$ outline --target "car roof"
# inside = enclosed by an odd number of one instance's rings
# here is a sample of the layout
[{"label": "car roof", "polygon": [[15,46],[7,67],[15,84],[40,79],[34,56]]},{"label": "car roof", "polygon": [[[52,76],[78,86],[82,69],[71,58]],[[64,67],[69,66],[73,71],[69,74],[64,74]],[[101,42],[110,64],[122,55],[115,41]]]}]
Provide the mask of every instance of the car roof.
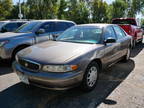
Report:
[{"label": "car roof", "polygon": [[29,21],[24,21],[20,20],[22,21],[10,21],[7,23],[14,23],[23,22],[27,22]]},{"label": "car roof", "polygon": [[0,22],[4,22],[4,24],[17,23],[24,23],[22,22],[26,23],[29,21],[0,21]]},{"label": "car roof", "polygon": [[1,22],[5,22],[3,23],[7,22],[11,22],[8,20],[4,21],[0,21]]},{"label": "car roof", "polygon": [[12,23],[23,22],[29,22],[26,20],[2,20],[4,21],[0,21],[1,22],[7,23],[11,23],[12,21]]},{"label": "car roof", "polygon": [[47,20],[33,20],[29,22],[55,22],[53,21],[58,22],[65,22],[74,23],[75,25],[75,22],[67,20],[62,20],[54,19],[51,19]]},{"label": "car roof", "polygon": [[77,26],[90,27],[100,27],[101,28],[106,27],[112,25],[116,25],[114,24],[101,23],[94,23],[92,24],[85,24],[77,25]]}]

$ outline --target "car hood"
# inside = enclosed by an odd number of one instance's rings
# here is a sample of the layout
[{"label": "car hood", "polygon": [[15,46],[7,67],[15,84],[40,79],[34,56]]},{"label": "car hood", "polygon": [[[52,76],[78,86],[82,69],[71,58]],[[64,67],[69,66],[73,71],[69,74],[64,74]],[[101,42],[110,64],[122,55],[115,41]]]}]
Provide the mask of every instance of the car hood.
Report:
[{"label": "car hood", "polygon": [[29,34],[31,33],[17,33],[11,32],[8,32],[4,33],[0,33],[0,40],[7,39],[11,38],[24,36]]},{"label": "car hood", "polygon": [[102,45],[90,44],[73,43],[67,42],[59,42],[53,41],[50,41],[46,42],[32,46],[21,51],[18,54],[17,53],[18,57],[34,61],[39,62],[43,64],[62,64],[67,63],[72,60],[94,49],[95,48],[99,47]]}]

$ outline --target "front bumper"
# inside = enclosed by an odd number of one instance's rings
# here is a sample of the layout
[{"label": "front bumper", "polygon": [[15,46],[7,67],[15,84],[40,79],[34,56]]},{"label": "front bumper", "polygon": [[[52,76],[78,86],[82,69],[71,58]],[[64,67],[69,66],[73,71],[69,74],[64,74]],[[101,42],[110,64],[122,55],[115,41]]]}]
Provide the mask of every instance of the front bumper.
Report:
[{"label": "front bumper", "polygon": [[17,74],[19,76],[22,74],[26,76],[27,76],[29,84],[30,84],[44,88],[46,88],[56,90],[63,90],[67,89],[72,88],[80,84],[83,78],[83,73],[82,71],[70,72],[61,73],[47,72],[48,73],[44,72],[36,72],[28,71],[22,68],[19,64],[15,62],[14,64],[13,62],[13,68],[14,70]]}]

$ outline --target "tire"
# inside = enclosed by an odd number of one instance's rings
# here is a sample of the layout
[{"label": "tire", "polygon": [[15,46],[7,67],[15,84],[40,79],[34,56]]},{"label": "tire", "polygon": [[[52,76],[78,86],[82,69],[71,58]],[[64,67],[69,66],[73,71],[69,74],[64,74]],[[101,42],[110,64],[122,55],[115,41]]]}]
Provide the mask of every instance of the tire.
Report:
[{"label": "tire", "polygon": [[141,45],[143,43],[143,39],[142,38],[139,42]]},{"label": "tire", "polygon": [[130,58],[131,49],[129,48],[128,47],[127,53],[122,60],[124,62],[128,62],[128,61]]},{"label": "tire", "polygon": [[13,52],[11,62],[14,62],[15,61],[15,57],[18,52],[23,49],[29,46],[23,46],[16,48]]},{"label": "tire", "polygon": [[100,69],[97,63],[95,62],[93,62],[89,64],[85,72],[81,86],[81,89],[84,91],[88,92],[94,89],[96,86],[99,74]]}]

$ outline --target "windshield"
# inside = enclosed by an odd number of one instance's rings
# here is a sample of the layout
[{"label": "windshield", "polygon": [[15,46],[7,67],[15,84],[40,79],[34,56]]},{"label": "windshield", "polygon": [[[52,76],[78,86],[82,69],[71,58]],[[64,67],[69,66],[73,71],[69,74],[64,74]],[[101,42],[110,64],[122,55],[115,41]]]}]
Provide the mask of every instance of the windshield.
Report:
[{"label": "windshield", "polygon": [[23,25],[16,30],[17,33],[21,33],[32,32],[35,28],[35,27],[41,23],[42,22],[29,22],[31,23],[27,23]]},{"label": "windshield", "polygon": [[77,43],[90,43],[95,44],[100,43],[101,38],[102,30],[101,28],[91,27],[79,27],[81,26],[77,27],[79,26],[75,27],[77,26],[73,27],[67,30],[56,39],[56,41],[72,42]]},{"label": "windshield", "polygon": [[5,22],[0,22],[0,28],[4,23]]}]

